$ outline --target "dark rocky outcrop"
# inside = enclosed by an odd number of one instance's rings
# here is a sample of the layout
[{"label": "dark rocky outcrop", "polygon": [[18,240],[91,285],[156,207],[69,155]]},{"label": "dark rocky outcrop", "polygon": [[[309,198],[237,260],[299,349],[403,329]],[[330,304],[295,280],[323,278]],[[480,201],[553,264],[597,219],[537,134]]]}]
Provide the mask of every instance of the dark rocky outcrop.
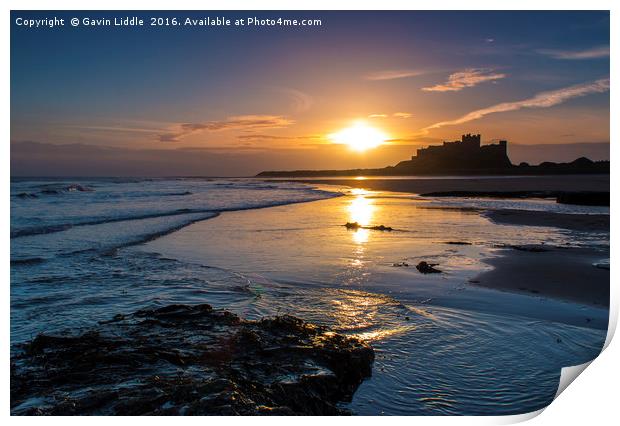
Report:
[{"label": "dark rocky outcrop", "polygon": [[352,230],[356,230],[362,228],[362,224],[361,226],[358,222],[347,222],[344,226],[348,229]]},{"label": "dark rocky outcrop", "polygon": [[439,264],[432,264],[428,263],[425,261],[421,261],[416,265],[416,269],[421,273],[425,274],[434,273],[441,273],[442,271],[438,269],[434,268]]},{"label": "dark rocky outcrop", "polygon": [[508,248],[519,251],[521,251],[533,253],[539,253],[546,252],[550,251],[550,249],[546,247],[539,245],[529,244],[531,245],[497,245],[497,247]]},{"label": "dark rocky outcrop", "polygon": [[391,227],[383,225],[365,226],[363,226],[357,222],[347,222],[344,226],[348,229],[353,230],[362,229],[366,229],[382,231],[392,231],[395,230]]},{"label": "dark rocky outcrop", "polygon": [[558,194],[556,203],[591,206],[610,206],[610,192],[567,192]]},{"label": "dark rocky outcrop", "polygon": [[11,359],[11,413],[15,415],[34,414],[63,415],[139,415],[144,414],[233,415],[280,414],[323,415],[348,414],[337,403],[349,400],[363,379],[370,375],[374,356],[372,348],[359,340],[334,333],[327,328],[310,324],[291,316],[283,316],[257,321],[246,321],[227,311],[215,310],[208,305],[173,305],[154,310],[143,310],[127,316],[119,315],[95,328],[78,335],[41,335],[18,349]]},{"label": "dark rocky outcrop", "polygon": [[574,192],[566,191],[441,191],[439,192],[432,192],[420,194],[420,196],[427,197],[449,197],[472,198],[492,198],[503,199],[514,198],[518,199],[535,198],[555,198],[557,203],[566,204],[594,206],[610,206],[610,193],[599,191],[578,191]]},{"label": "dark rocky outcrop", "polygon": [[382,231],[393,231],[393,228],[388,226],[382,225],[378,225],[374,226],[370,226],[365,228],[368,229]]}]

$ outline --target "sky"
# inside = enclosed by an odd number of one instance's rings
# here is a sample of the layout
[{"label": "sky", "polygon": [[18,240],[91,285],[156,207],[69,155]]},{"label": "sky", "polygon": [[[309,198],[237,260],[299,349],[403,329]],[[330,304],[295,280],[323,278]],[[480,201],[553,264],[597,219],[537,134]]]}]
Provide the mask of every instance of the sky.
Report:
[{"label": "sky", "polygon": [[[89,172],[104,175],[180,175],[243,176],[274,169],[383,167],[411,157],[417,148],[459,138],[462,133],[482,133],[483,144],[506,138],[512,162],[568,161],[582,155],[598,160],[609,158],[609,13],[588,11],[456,12],[389,11],[373,12],[15,12],[11,14],[11,138],[13,175],[63,175]],[[263,18],[320,19],[322,25],[295,27],[233,25],[225,27],[169,26],[149,27],[150,16],[180,20],[220,17],[231,19]],[[65,26],[32,28],[17,25],[16,19],[54,18],[118,18],[135,15],[145,20],[144,27]],[[385,135],[384,144],[361,152],[336,142],[332,135],[361,122]]]}]

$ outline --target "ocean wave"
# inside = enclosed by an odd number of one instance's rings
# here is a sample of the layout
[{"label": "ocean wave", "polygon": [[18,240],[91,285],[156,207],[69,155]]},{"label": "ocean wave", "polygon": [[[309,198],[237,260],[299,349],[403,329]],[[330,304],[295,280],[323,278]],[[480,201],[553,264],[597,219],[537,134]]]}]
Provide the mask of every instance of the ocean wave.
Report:
[{"label": "ocean wave", "polygon": [[183,222],[167,228],[152,232],[143,234],[113,246],[103,251],[99,250],[102,254],[109,255],[115,254],[117,250],[135,245],[143,244],[169,234],[192,224],[201,221],[214,218],[220,215],[216,212],[211,212],[208,214],[190,218]]},{"label": "ocean wave", "polygon": [[46,260],[40,257],[32,257],[30,258],[23,258],[11,259],[10,262],[11,266],[28,265],[33,265],[42,263]]},{"label": "ocean wave", "polygon": [[92,187],[84,185],[78,184],[59,185],[57,184],[46,184],[37,186],[35,186],[33,191],[25,192],[21,192],[14,195],[21,199],[33,199],[48,195],[61,195],[66,193],[83,192],[93,192],[95,191]]},{"label": "ocean wave", "polygon": [[316,190],[314,192],[318,196],[299,200],[288,200],[265,202],[261,204],[204,209],[198,209],[186,208],[163,212],[141,214],[110,217],[103,217],[91,220],[85,220],[68,223],[56,224],[37,226],[11,230],[10,235],[10,239],[44,234],[48,234],[66,231],[74,227],[96,225],[111,223],[146,219],[173,216],[187,214],[218,214],[223,212],[240,211],[273,207],[284,205],[315,201],[322,199],[344,195],[342,194]]},{"label": "ocean wave", "polygon": [[178,209],[173,211],[147,214],[115,217],[105,217],[100,219],[80,221],[72,223],[68,223],[53,225],[48,225],[24,228],[10,231],[10,239],[43,234],[48,234],[65,231],[74,227],[83,226],[99,225],[109,223],[129,221],[171,216],[190,213],[208,213],[212,212],[211,210],[199,211],[193,211],[190,209]]},{"label": "ocean wave", "polygon": [[45,234],[64,231],[71,228],[74,225],[68,224],[59,224],[57,225],[49,225],[37,227],[33,227],[14,230],[11,230],[10,235],[10,239],[32,235]]}]

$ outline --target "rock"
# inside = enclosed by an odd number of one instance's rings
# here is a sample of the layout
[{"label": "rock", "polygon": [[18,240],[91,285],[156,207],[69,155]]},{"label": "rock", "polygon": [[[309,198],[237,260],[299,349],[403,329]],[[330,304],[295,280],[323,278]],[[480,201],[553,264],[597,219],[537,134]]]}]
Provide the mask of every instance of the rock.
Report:
[{"label": "rock", "polygon": [[500,199],[511,198],[518,198],[522,199],[531,198],[555,198],[557,203],[568,204],[594,206],[610,206],[610,192],[606,191],[561,191],[539,190],[533,191],[453,191],[431,192],[419,194],[422,197],[449,197],[472,198],[496,198]]},{"label": "rock", "polygon": [[173,305],[153,310],[142,310],[130,315],[118,315],[109,321],[81,334],[52,336],[41,334],[29,343],[22,345],[11,358],[11,415],[43,414],[50,415],[178,415],[238,415],[279,414],[323,415],[348,414],[337,404],[350,399],[363,379],[370,376],[374,355],[373,349],[362,341],[331,332],[328,328],[310,324],[291,316],[283,316],[257,321],[246,321],[227,311],[213,309],[208,305]]},{"label": "rock", "polygon": [[547,252],[551,250],[544,247],[535,245],[510,245],[506,247],[508,247],[515,250],[528,252],[535,253]]},{"label": "rock", "polygon": [[394,229],[391,227],[383,225],[369,226],[363,226],[361,225],[357,222],[347,222],[344,226],[348,229],[354,229],[352,230],[362,229],[366,229],[384,231],[391,231]]},{"label": "rock", "polygon": [[442,271],[435,268],[433,268],[439,264],[430,264],[425,261],[420,261],[417,266],[416,264],[416,269],[420,272],[424,274],[433,273],[441,273]]},{"label": "rock", "polygon": [[93,192],[94,190],[92,188],[78,184],[71,184],[64,188],[65,191],[73,192],[77,191],[82,192]]},{"label": "rock", "polygon": [[376,226],[368,227],[367,229],[383,231],[392,231],[393,229],[392,227],[381,225]]},{"label": "rock", "polygon": [[448,241],[444,243],[450,245],[472,245],[472,243],[471,242],[459,241]]},{"label": "rock", "polygon": [[397,267],[409,267],[409,265],[408,263],[403,261],[404,262],[398,262],[393,264],[392,266]]},{"label": "rock", "polygon": [[492,247],[506,249],[511,249],[519,251],[535,253],[539,253],[551,251],[551,249],[544,247],[544,242],[540,245],[530,244],[520,245],[500,244],[496,244]]},{"label": "rock", "polygon": [[354,229],[356,230],[362,228],[362,226],[357,222],[347,222],[344,226],[348,229]]},{"label": "rock", "polygon": [[610,270],[610,264],[606,262],[599,262],[601,263],[597,263],[593,264],[594,267],[599,269]]},{"label": "rock", "polygon": [[589,206],[610,206],[610,192],[592,192],[568,192],[557,195],[556,203]]}]

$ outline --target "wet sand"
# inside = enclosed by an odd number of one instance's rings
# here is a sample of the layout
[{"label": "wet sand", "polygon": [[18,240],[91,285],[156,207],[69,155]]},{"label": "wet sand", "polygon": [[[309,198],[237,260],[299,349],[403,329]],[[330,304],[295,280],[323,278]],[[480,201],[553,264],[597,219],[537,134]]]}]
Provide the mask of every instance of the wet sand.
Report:
[{"label": "wet sand", "polygon": [[406,192],[419,194],[429,192],[452,191],[597,191],[609,191],[610,184],[609,175],[567,175],[565,176],[533,176],[511,177],[470,177],[454,178],[428,177],[396,178],[377,178],[357,179],[353,178],[335,179],[286,179],[290,181],[337,185],[381,191]]},{"label": "wet sand", "polygon": [[524,293],[555,298],[595,306],[609,306],[610,284],[610,271],[593,265],[607,255],[592,249],[570,248],[551,248],[542,246],[537,248],[544,251],[533,251],[506,249],[502,256],[488,259],[484,261],[495,268],[483,273],[469,282],[480,286],[507,291]]}]

